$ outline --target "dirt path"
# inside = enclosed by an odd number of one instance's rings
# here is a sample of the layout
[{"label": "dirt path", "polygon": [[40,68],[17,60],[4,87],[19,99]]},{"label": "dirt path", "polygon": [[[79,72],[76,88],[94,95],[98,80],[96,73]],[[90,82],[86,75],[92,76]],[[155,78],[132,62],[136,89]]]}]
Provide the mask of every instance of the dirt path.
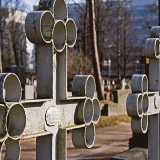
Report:
[{"label": "dirt path", "polygon": [[128,149],[129,148],[128,141],[132,136],[132,133],[130,127],[130,123],[122,123],[119,125],[102,128],[100,128],[96,129],[96,138],[95,143],[92,149],[78,149],[74,148],[74,147],[71,140],[71,133],[68,134],[68,148],[67,152],[68,156],[68,160],[108,160],[115,155]]},{"label": "dirt path", "polygon": [[[71,138],[71,133],[68,133],[67,138],[67,154],[68,160],[108,160],[115,155],[128,149],[128,141],[132,136],[131,130],[130,127],[130,123],[122,123],[119,125],[102,128],[97,128],[96,131],[96,136],[95,143],[92,149],[78,149],[73,146]],[[21,160],[35,160],[36,158],[36,145],[35,138],[31,138],[33,139],[29,139],[23,140],[21,142]],[[4,155],[3,153],[2,158]]]}]

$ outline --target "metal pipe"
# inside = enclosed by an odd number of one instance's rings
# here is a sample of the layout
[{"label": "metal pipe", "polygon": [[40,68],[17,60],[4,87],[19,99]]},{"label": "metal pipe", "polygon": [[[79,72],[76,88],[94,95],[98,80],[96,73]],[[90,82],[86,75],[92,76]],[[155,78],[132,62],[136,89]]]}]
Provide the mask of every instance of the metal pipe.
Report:
[{"label": "metal pipe", "polygon": [[66,42],[66,35],[67,37],[66,32],[66,27],[63,21],[59,20],[57,21],[55,22],[57,23],[55,23],[52,35],[53,35],[53,43],[54,47],[57,52],[62,52],[64,50]]},{"label": "metal pipe", "polygon": [[159,38],[148,38],[145,43],[145,53],[146,57],[153,58],[160,58],[160,49],[159,48],[160,42]]},{"label": "metal pipe", "polygon": [[94,110],[92,123],[95,124],[97,124],[100,118],[101,112],[100,107],[100,103],[98,99],[97,98],[93,98],[95,99],[92,99],[93,106],[93,110]]},{"label": "metal pipe", "polygon": [[56,20],[61,20],[65,22],[68,18],[68,11],[67,6],[64,0],[55,0],[53,6],[53,15]]},{"label": "metal pipe", "polygon": [[66,22],[67,36],[67,46],[69,47],[73,47],[75,45],[77,37],[77,30],[76,25],[73,19],[68,19]]},{"label": "metal pipe", "polygon": [[74,129],[72,131],[72,139],[73,145],[77,148],[91,148],[93,146],[95,139],[95,127],[92,122],[90,125],[82,128]]},{"label": "metal pipe", "polygon": [[96,86],[95,85],[95,81],[93,76],[89,75],[76,75],[73,80],[72,85],[72,96],[86,96],[92,98],[93,98]]},{"label": "metal pipe", "polygon": [[141,93],[137,94],[129,94],[127,98],[126,105],[127,112],[128,116],[133,117],[141,117],[143,116],[142,103],[142,99],[143,97]]},{"label": "metal pipe", "polygon": [[21,84],[19,79],[15,74],[11,73],[1,73],[0,76],[0,102],[4,104],[8,103],[9,102],[19,102],[21,98],[22,93],[21,88]]},{"label": "metal pipe", "polygon": [[142,105],[143,113],[146,115],[148,111],[149,106],[149,102],[148,95],[149,94],[145,93],[143,95],[142,101]]},{"label": "metal pipe", "polygon": [[[4,159],[7,160],[7,159],[10,160],[8,159],[19,160],[20,158],[20,144],[19,140],[17,140],[7,139],[5,142],[6,149],[5,153],[6,151]],[[4,144],[3,142],[1,145],[1,150],[2,152],[2,148]]]},{"label": "metal pipe", "polygon": [[138,118],[132,117],[131,120],[131,128],[133,132],[138,133],[143,133],[143,134],[147,132],[148,126],[148,116],[144,116],[140,118]]},{"label": "metal pipe", "polygon": [[148,91],[148,79],[146,75],[144,74],[135,74],[132,76],[131,83],[131,87],[132,93],[143,93]]},{"label": "metal pipe", "polygon": [[20,103],[13,103],[10,107],[7,114],[7,129],[8,135],[11,139],[16,140],[20,138],[23,133],[24,130],[26,125],[26,117],[25,113],[24,108]]},{"label": "metal pipe", "polygon": [[52,33],[55,22],[55,21],[51,12],[49,11],[34,11],[29,13],[28,13],[25,20],[25,30],[27,38],[33,43],[51,43],[52,37]]},{"label": "metal pipe", "polygon": [[88,125],[92,122],[93,114],[93,104],[91,99],[90,98],[86,98],[86,99],[78,104],[75,111],[75,117],[74,115],[75,119],[74,117],[75,121],[75,124],[84,124]]},{"label": "metal pipe", "polygon": [[160,26],[152,26],[150,34],[150,38],[160,38]]},{"label": "metal pipe", "polygon": [[4,141],[7,137],[7,131],[6,124],[7,126],[6,119],[7,111],[7,107],[1,104],[0,105],[0,142]]}]

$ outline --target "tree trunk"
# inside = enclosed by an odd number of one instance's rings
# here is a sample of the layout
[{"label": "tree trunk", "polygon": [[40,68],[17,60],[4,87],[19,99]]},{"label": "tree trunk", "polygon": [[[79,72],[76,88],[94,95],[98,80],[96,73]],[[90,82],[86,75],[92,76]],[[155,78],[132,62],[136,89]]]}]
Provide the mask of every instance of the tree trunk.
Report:
[{"label": "tree trunk", "polygon": [[[2,67],[2,29],[0,25],[0,73],[2,73],[3,72]],[[2,23],[2,12],[1,14],[2,10],[2,0],[0,0],[0,23]]]},{"label": "tree trunk", "polygon": [[88,4],[86,0],[86,5],[84,17],[84,22],[83,31],[84,29],[83,34],[83,43],[84,41],[83,45],[83,49],[85,56],[87,53],[87,16]]},{"label": "tree trunk", "polygon": [[[1,36],[1,31],[0,31],[0,73],[2,73],[4,71],[2,70],[2,36]],[[1,29],[0,29],[1,30]]]},{"label": "tree trunk", "polygon": [[160,27],[160,0],[158,0],[158,24]]},{"label": "tree trunk", "polygon": [[121,39],[120,34],[120,18],[119,20],[120,16],[120,12],[119,14],[120,10],[118,6],[118,22],[117,35],[117,41],[118,39],[117,44],[118,47],[117,50],[118,48],[117,52],[117,56],[118,60],[117,58],[118,66],[117,70],[118,72],[118,80],[119,84],[121,80],[121,56],[120,58],[121,54],[120,51],[121,53],[120,49],[121,49],[120,43]]},{"label": "tree trunk", "polygon": [[100,70],[99,59],[98,55],[97,42],[96,34],[95,23],[95,17],[94,4],[94,0],[89,0],[89,9],[90,25],[91,41],[92,55],[93,55],[92,59],[93,63],[94,73],[96,84],[97,93],[98,97],[99,100],[103,100],[102,82]]}]

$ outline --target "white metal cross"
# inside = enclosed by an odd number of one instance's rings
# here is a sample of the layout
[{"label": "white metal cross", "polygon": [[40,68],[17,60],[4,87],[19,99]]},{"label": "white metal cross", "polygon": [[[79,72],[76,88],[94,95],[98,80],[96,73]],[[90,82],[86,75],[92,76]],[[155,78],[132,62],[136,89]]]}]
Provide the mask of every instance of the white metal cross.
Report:
[{"label": "white metal cross", "polygon": [[11,73],[7,74],[0,74],[0,146],[6,145],[5,159],[10,159],[15,160],[20,159],[20,147],[19,140],[29,138],[36,137],[36,160],[66,160],[67,158],[66,148],[67,142],[66,138],[67,134],[67,130],[72,130],[72,140],[75,147],[84,148],[92,148],[95,138],[95,124],[99,121],[100,115],[100,106],[98,98],[94,98],[95,86],[95,81],[92,75],[78,75],[73,79],[72,86],[72,97],[67,97],[67,47],[73,47],[76,41],[77,33],[75,22],[72,19],[68,18],[68,13],[66,4],[64,0],[40,0],[39,5],[40,11],[36,11],[28,13],[25,23],[26,37],[33,43],[37,44],[37,91],[38,99],[32,100],[21,100],[21,85],[17,76]]},{"label": "white metal cross", "polygon": [[133,132],[138,133],[146,133],[148,129],[148,159],[153,160],[160,160],[160,113],[159,115],[160,109],[160,56],[160,27],[158,26],[154,26],[153,28],[152,26],[150,38],[147,39],[145,45],[145,53],[147,58],[148,56],[149,60],[149,82],[148,84],[148,79],[146,75],[142,75],[138,74],[133,75],[131,85],[132,92],[133,93],[128,96],[126,104],[127,110],[128,115],[132,117],[131,120],[131,127]]}]

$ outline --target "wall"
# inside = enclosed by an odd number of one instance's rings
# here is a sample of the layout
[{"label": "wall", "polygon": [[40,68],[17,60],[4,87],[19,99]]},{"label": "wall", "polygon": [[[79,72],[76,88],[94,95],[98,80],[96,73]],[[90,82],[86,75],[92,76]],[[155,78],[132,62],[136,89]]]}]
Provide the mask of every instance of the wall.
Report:
[{"label": "wall", "polygon": [[127,114],[126,109],[126,102],[127,96],[131,93],[131,89],[127,89],[123,90],[118,90],[112,91],[114,100],[113,101],[112,103],[104,104],[102,108],[102,112],[101,110],[102,115],[110,116],[117,115],[125,115]]}]

